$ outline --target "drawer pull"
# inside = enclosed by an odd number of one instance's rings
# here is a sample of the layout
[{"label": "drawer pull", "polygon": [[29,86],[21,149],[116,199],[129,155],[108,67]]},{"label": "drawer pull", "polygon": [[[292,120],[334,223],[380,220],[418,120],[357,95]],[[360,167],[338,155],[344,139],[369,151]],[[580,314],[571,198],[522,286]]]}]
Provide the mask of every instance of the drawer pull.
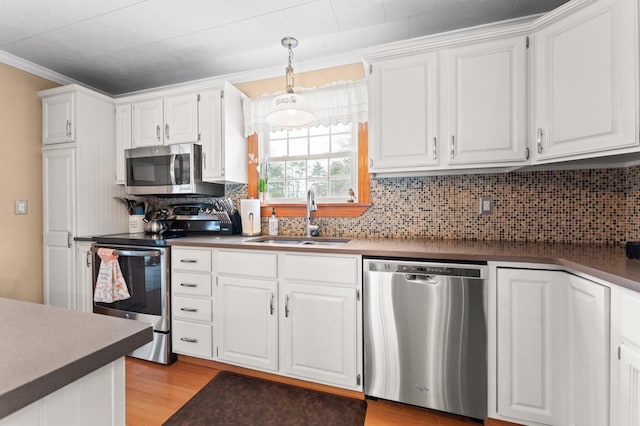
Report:
[{"label": "drawer pull", "polygon": [[289,316],[290,311],[289,308],[289,296],[288,294],[285,298],[285,318],[288,318]]},{"label": "drawer pull", "polygon": [[181,311],[188,312],[197,312],[197,309],[195,308],[181,307],[183,308],[180,308]]},{"label": "drawer pull", "polygon": [[181,340],[181,341],[189,343],[197,343],[198,341],[198,340],[194,338],[183,337],[179,339]]},{"label": "drawer pull", "polygon": [[180,286],[185,287],[194,288],[198,286],[197,284],[185,283],[180,283]]},{"label": "drawer pull", "polygon": [[199,261],[195,259],[180,259],[180,262],[183,263],[196,263]]},{"label": "drawer pull", "polygon": [[274,313],[274,293],[271,293],[270,296],[270,304],[269,309],[270,315],[273,315]]}]

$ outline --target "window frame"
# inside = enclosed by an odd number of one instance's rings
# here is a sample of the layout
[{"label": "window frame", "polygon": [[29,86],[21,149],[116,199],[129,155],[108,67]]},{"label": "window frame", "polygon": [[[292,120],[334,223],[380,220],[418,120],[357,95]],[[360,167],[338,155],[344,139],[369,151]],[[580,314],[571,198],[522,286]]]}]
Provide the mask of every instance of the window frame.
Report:
[{"label": "window frame", "polygon": [[[343,202],[339,203],[317,201],[318,210],[312,216],[317,217],[359,217],[372,205],[370,199],[370,177],[368,171],[368,123],[357,123],[357,141],[358,145],[357,162],[357,190],[358,198],[356,203]],[[258,198],[258,182],[259,176],[256,161],[259,157],[258,135],[254,133],[248,137],[248,198]],[[261,207],[261,216],[266,217],[271,216],[271,209],[276,208],[276,215],[280,217],[306,217],[306,204],[302,202],[288,202],[284,203],[262,202]]]}]

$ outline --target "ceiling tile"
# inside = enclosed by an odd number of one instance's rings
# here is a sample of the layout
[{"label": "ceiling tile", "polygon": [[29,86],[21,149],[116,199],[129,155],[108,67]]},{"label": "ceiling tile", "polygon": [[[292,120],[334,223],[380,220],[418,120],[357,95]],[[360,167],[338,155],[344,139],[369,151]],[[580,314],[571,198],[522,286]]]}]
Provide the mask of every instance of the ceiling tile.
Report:
[{"label": "ceiling tile", "polygon": [[[286,17],[288,21],[295,31],[295,35],[300,38],[306,38],[328,34],[339,31],[338,23],[329,0],[320,0],[284,10],[282,12]],[[282,34],[283,37],[290,34]]]},{"label": "ceiling tile", "polygon": [[363,49],[366,45],[364,34],[362,29],[355,30],[347,31],[327,35],[322,38],[329,53],[334,54],[346,52],[353,50]]},{"label": "ceiling tile", "polygon": [[162,17],[174,27],[185,33],[211,28],[244,20],[250,17],[259,15],[252,3],[248,0],[180,0],[179,3],[174,0],[147,0],[150,8],[156,11],[157,14]]},{"label": "ceiling tile", "polygon": [[445,8],[443,9],[436,9],[430,12],[424,13],[410,17],[409,34],[409,38],[413,38],[454,30],[462,27],[458,20],[461,12],[460,8]]},{"label": "ceiling tile", "polygon": [[53,1],[49,0],[20,0],[23,6],[52,27],[59,28],[70,24],[76,22],[94,17],[129,6],[134,4],[143,2],[145,0],[118,0],[98,1],[76,0]]},{"label": "ceiling tile", "polygon": [[384,22],[384,0],[352,0],[348,1],[340,0],[331,0],[331,4],[339,25],[340,30],[349,30],[361,27],[370,26]]},{"label": "ceiling tile", "polygon": [[525,0],[518,0],[514,8],[515,13],[520,16],[524,16],[537,14],[545,12],[552,10],[565,3],[568,0],[539,0],[535,1]]},{"label": "ceiling tile", "polygon": [[435,8],[436,4],[436,0],[384,0],[385,18],[388,21],[401,18],[405,18],[417,14],[426,12]]},{"label": "ceiling tile", "polygon": [[271,0],[267,1],[263,0],[249,0],[258,14],[268,13],[297,6],[306,3],[312,2],[317,0]]},{"label": "ceiling tile", "polygon": [[389,43],[401,40],[406,40],[409,36],[409,18],[403,18],[363,28],[363,31],[367,47],[372,47],[377,45]]},{"label": "ceiling tile", "polygon": [[461,27],[470,27],[485,24],[491,22],[495,22],[513,18],[514,16],[514,8],[515,2],[512,0],[482,0],[463,6],[460,13],[459,20]]},{"label": "ceiling tile", "polygon": [[39,18],[38,14],[34,13],[19,0],[4,0],[1,7],[2,13],[2,21],[0,27],[0,46],[42,33],[53,28],[43,20]]}]

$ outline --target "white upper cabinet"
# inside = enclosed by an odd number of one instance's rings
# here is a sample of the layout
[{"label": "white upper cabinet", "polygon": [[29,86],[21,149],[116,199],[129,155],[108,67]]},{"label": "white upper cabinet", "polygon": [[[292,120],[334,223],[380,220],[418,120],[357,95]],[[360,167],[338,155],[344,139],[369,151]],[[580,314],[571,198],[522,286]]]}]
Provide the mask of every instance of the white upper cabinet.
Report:
[{"label": "white upper cabinet", "polygon": [[438,163],[438,91],[438,53],[428,53],[397,59],[383,60],[372,65],[372,71],[369,81],[370,126],[369,171],[373,173],[382,172],[397,172],[427,170]]},{"label": "white upper cabinet", "polygon": [[526,38],[518,36],[449,49],[443,52],[445,69],[444,74],[446,91],[442,100],[447,103],[446,126],[442,141],[446,153],[443,157],[449,165],[454,165],[526,161]]},{"label": "white upper cabinet", "polygon": [[133,103],[132,108],[132,147],[142,147],[178,143],[198,142],[199,137],[198,122],[198,93],[183,95],[177,95],[160,99],[154,99]]},{"label": "white upper cabinet", "polygon": [[134,103],[132,106],[132,147],[136,148],[141,147],[161,145],[164,143],[163,132],[163,103],[162,99],[152,100]]},{"label": "white upper cabinet", "polygon": [[198,131],[198,94],[188,94],[170,97],[164,99],[164,137],[165,144],[197,142],[199,138]]},{"label": "white upper cabinet", "polygon": [[43,145],[70,142],[75,141],[75,93],[65,93],[48,97],[42,99],[43,117]]},{"label": "white upper cabinet", "polygon": [[600,0],[535,30],[532,37],[533,105],[534,114],[530,137],[535,160],[551,160],[589,158],[608,153],[624,152],[620,149],[638,146],[637,116],[638,82],[638,65],[637,2],[633,0]]},{"label": "white upper cabinet", "polygon": [[226,83],[224,89],[207,90],[200,93],[199,122],[201,135],[203,171],[203,181],[217,183],[247,183],[247,140],[244,136],[244,121],[242,103],[242,93],[230,84]]},{"label": "white upper cabinet", "polygon": [[132,148],[132,131],[131,122],[132,108],[130,104],[122,104],[116,106],[115,129],[116,168],[116,183],[121,184],[126,184],[126,171],[125,150]]}]

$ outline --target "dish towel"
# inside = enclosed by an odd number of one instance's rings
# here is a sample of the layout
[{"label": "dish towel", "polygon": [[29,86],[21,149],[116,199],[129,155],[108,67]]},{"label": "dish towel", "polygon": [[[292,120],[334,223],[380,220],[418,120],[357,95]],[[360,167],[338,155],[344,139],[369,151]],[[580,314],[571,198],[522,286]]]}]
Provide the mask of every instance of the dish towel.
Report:
[{"label": "dish towel", "polygon": [[98,255],[102,261],[100,266],[97,280],[94,292],[94,301],[97,302],[109,303],[130,298],[129,292],[121,270],[115,250],[102,248],[98,250]]}]

